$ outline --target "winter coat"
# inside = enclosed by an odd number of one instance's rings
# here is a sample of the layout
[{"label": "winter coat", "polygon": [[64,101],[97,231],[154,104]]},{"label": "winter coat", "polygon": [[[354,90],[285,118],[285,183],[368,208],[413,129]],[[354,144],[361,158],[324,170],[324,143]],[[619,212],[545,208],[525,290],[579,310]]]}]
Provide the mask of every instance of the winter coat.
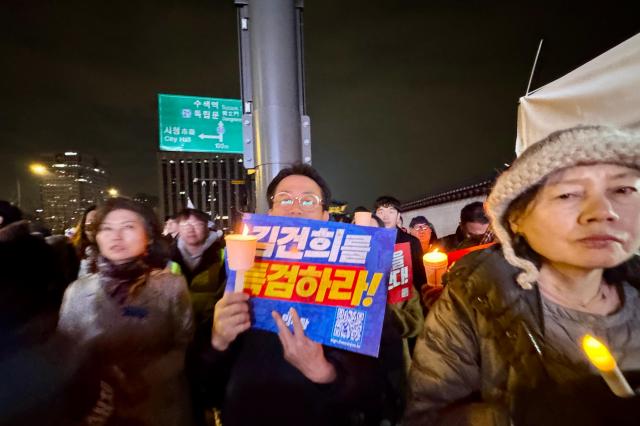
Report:
[{"label": "winter coat", "polygon": [[387,304],[382,331],[378,361],[380,370],[379,377],[382,382],[380,400],[372,405],[370,409],[365,411],[366,424],[372,424],[379,425],[382,418],[391,424],[395,424],[401,420],[406,404],[407,380],[409,369],[411,365],[411,355],[408,340],[417,338],[423,327],[424,318],[420,300],[416,291],[412,289],[412,296],[407,300],[393,304]]},{"label": "winter coat", "polygon": [[115,397],[114,424],[159,425],[191,425],[191,410],[184,366],[185,353],[192,336],[193,324],[191,303],[184,278],[164,270],[153,270],[142,287],[121,305],[108,295],[100,284],[100,273],[91,274],[74,282],[65,292],[58,327],[59,332],[73,339],[79,347],[100,354],[104,369],[111,373],[105,380],[114,388]]},{"label": "winter coat", "polygon": [[460,226],[458,226],[454,234],[447,235],[437,240],[435,244],[437,246],[443,251],[447,253],[475,246],[481,244],[482,237],[473,237],[469,238],[465,236]]},{"label": "winter coat", "polygon": [[223,425],[281,425],[332,426],[349,425],[353,413],[379,393],[381,385],[376,374],[377,362],[375,358],[324,346],[325,358],[335,366],[337,376],[335,382],[328,384],[316,384],[309,380],[297,369],[284,359],[283,349],[277,334],[255,329],[251,329],[238,336],[226,351],[217,351],[211,347],[209,336],[196,342],[197,349],[190,363],[194,384],[207,398],[199,404],[221,407]]},{"label": "winter coat", "polygon": [[[568,338],[549,341],[555,324],[544,325],[550,314],[536,287],[532,290],[523,290],[514,280],[519,270],[506,263],[498,246],[470,254],[458,262],[446,277],[446,288],[426,319],[425,328],[416,345],[409,381],[410,393],[406,417],[406,425],[427,425],[431,424],[454,425],[509,425],[515,408],[521,405],[518,395],[529,391],[550,392],[564,382],[591,376],[595,373],[580,354],[579,343]],[[640,297],[637,290],[628,284],[618,286],[624,293],[624,305],[620,312],[604,317],[581,313],[556,306],[552,308],[564,315],[590,316],[595,328],[599,322],[611,320],[612,328],[601,331],[609,332],[608,341],[614,342],[611,348],[623,369],[640,369]]]},{"label": "winter coat", "polygon": [[0,228],[0,328],[0,376],[2,380],[0,387],[0,426],[68,426],[79,425],[98,400],[99,380],[89,358],[80,356],[74,349],[74,342],[59,336],[55,332],[59,309],[67,278],[59,263],[57,253],[40,237],[30,235],[28,222],[22,221]]},{"label": "winter coat", "polygon": [[387,305],[387,310],[391,316],[393,326],[397,329],[398,333],[403,339],[403,349],[404,367],[408,373],[411,362],[411,356],[407,339],[417,337],[422,330],[424,322],[424,317],[418,293],[412,288],[412,294],[409,299],[402,302]]},{"label": "winter coat", "polygon": [[195,321],[197,325],[207,321],[212,315],[215,304],[223,296],[226,279],[226,272],[224,266],[224,240],[213,231],[205,243],[206,247],[202,253],[196,265],[192,267],[186,258],[189,254],[178,239],[171,249],[171,260],[179,265],[182,273],[186,279],[193,306]]}]

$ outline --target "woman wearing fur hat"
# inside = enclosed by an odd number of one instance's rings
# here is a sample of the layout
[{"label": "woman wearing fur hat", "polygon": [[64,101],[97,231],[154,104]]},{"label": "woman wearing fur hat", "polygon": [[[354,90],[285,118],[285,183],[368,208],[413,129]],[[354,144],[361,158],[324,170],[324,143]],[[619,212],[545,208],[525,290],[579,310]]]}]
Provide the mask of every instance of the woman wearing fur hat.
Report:
[{"label": "woman wearing fur hat", "polygon": [[583,335],[591,333],[606,343],[623,371],[640,370],[640,303],[637,253],[640,246],[640,134],[603,127],[578,127],[554,133],[528,148],[496,182],[486,205],[499,246],[471,254],[460,260],[449,274],[444,293],[430,312],[415,349],[410,379],[410,399],[405,424],[472,424],[476,425],[541,424],[619,424],[629,421],[628,410],[639,410],[638,397],[627,400],[613,396],[581,350],[580,342]]},{"label": "woman wearing fur hat", "polygon": [[106,403],[109,408],[97,410],[89,420],[91,424],[102,424],[105,411],[110,415],[109,424],[125,425],[191,425],[191,410],[184,368],[185,351],[192,336],[193,324],[191,303],[184,277],[172,274],[165,266],[168,257],[157,219],[153,212],[141,204],[127,198],[111,198],[97,212],[95,222],[95,238],[99,252],[97,260],[97,272],[78,279],[65,292],[58,327],[60,332],[72,338],[79,346],[99,355],[105,374],[103,378],[113,392]]}]

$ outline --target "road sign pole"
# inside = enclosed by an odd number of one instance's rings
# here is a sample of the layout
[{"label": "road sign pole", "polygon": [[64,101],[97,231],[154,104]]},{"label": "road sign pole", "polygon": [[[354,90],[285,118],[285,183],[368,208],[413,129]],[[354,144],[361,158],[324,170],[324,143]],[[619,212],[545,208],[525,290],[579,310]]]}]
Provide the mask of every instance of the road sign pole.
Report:
[{"label": "road sign pole", "polygon": [[[304,86],[303,82],[301,24],[302,0],[235,0],[240,9],[239,14],[240,58],[243,92],[243,119],[252,128],[252,132],[245,132],[244,144],[253,144],[253,158],[256,171],[256,211],[263,214],[268,208],[265,196],[268,184],[281,169],[297,162],[311,162],[308,117],[304,117]],[[305,118],[305,144],[303,149],[303,133],[302,122]]]}]

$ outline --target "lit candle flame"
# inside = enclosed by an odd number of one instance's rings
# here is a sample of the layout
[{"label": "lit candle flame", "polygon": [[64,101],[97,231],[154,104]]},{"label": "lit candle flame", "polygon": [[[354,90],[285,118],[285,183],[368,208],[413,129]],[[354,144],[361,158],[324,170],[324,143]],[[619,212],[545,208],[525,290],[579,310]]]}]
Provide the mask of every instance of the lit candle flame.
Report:
[{"label": "lit candle flame", "polygon": [[617,365],[615,360],[606,346],[601,342],[592,336],[587,334],[582,338],[582,347],[590,361],[598,370],[607,372],[615,369]]},{"label": "lit candle flame", "polygon": [[423,256],[423,259],[428,262],[446,262],[448,258],[447,254],[443,252],[440,252],[438,248],[435,249],[427,253]]},{"label": "lit candle flame", "polygon": [[611,390],[617,397],[627,398],[635,396],[635,393],[618,367],[615,360],[606,346],[601,342],[592,336],[587,334],[582,338],[582,347],[590,361],[599,371],[600,374]]},{"label": "lit candle flame", "polygon": [[249,234],[249,229],[245,223],[244,225],[242,235],[244,236],[248,236]]}]

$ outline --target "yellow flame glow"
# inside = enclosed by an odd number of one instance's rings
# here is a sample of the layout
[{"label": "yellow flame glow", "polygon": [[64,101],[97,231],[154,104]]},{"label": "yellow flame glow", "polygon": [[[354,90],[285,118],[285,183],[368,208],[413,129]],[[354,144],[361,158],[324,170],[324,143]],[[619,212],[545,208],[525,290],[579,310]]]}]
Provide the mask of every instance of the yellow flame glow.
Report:
[{"label": "yellow flame glow", "polygon": [[242,235],[244,236],[248,236],[249,234],[249,229],[245,223],[244,225]]},{"label": "yellow flame glow", "polygon": [[446,253],[440,252],[438,248],[436,248],[436,249],[427,253],[423,256],[423,260],[432,263],[438,263],[445,262],[449,259]]},{"label": "yellow flame glow", "polygon": [[601,342],[592,336],[587,334],[582,338],[582,347],[590,361],[598,370],[607,372],[616,369],[616,362],[607,347]]}]

